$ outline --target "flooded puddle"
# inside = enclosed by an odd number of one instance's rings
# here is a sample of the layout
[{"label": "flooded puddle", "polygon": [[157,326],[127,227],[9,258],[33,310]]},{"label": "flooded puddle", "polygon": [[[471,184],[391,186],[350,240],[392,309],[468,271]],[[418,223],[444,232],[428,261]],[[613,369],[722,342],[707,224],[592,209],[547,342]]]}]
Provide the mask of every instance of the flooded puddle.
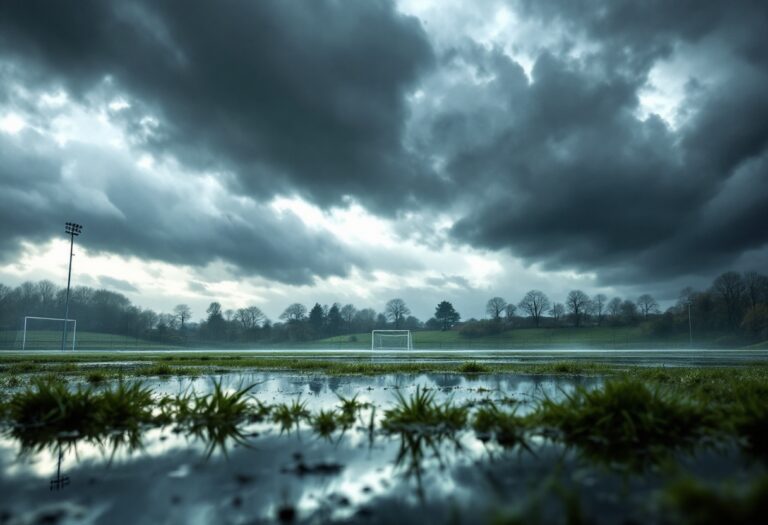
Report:
[{"label": "flooded puddle", "polygon": [[561,400],[579,386],[589,389],[602,387],[602,378],[509,375],[466,377],[450,374],[386,375],[375,377],[333,377],[283,373],[226,374],[212,378],[177,378],[147,383],[156,396],[213,393],[216,382],[228,392],[252,385],[251,393],[261,404],[292,404],[314,414],[339,408],[341,398],[362,403],[350,424],[327,432],[305,421],[287,428],[270,419],[247,422],[230,435],[190,432],[172,424],[148,428],[136,435],[81,439],[68,435],[46,443],[22,442],[9,431],[0,439],[0,523],[227,523],[238,524],[265,523],[504,523],[519,519],[563,524],[576,511],[598,523],[659,522],[658,491],[673,477],[683,472],[739,481],[764,473],[762,464],[746,462],[737,447],[704,448],[678,458],[673,467],[658,467],[637,475],[588,462],[576,450],[538,436],[521,445],[504,445],[470,429],[433,428],[428,432],[405,425],[382,427],[382,416],[402,399],[412,400],[425,395],[441,406],[448,401],[457,406],[514,406],[514,415],[526,415],[543,399]]}]

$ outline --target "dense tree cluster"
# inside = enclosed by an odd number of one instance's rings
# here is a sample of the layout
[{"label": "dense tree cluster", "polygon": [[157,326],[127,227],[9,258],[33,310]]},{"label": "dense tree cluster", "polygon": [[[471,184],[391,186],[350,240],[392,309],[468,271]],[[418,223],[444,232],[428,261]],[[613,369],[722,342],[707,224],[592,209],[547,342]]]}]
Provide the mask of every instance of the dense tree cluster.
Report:
[{"label": "dense tree cluster", "polygon": [[[124,295],[108,290],[76,286],[70,294],[70,317],[78,320],[78,330],[125,335],[168,342],[203,341],[244,342],[298,342],[387,328],[416,330],[420,329],[445,330],[456,328],[466,337],[486,336],[515,328],[573,326],[628,326],[642,324],[653,334],[660,335],[686,332],[691,329],[698,333],[717,332],[748,340],[768,340],[768,277],[754,272],[743,273],[727,272],[716,278],[708,289],[700,291],[685,288],[676,304],[662,313],[658,303],[650,294],[643,294],[634,299],[609,298],[602,294],[590,296],[581,290],[570,291],[562,302],[554,302],[541,290],[529,290],[515,305],[498,296],[490,298],[486,305],[487,319],[470,319],[462,323],[460,314],[449,301],[442,301],[436,306],[434,316],[424,323],[412,315],[405,301],[399,298],[389,299],[381,313],[369,308],[358,309],[352,304],[313,305],[310,309],[299,303],[289,304],[274,324],[256,305],[227,310],[218,302],[211,302],[200,321],[192,321],[194,313],[187,304],[178,304],[170,314],[137,307]],[[14,288],[0,284],[0,330],[16,330],[20,328],[24,316],[62,317],[66,292],[49,281],[26,282]]]},{"label": "dense tree cluster", "polygon": [[[486,336],[516,327],[603,326],[631,326],[643,323],[652,334],[663,335],[693,331],[697,333],[723,333],[744,340],[763,340],[768,338],[768,276],[753,272],[726,272],[716,278],[708,289],[701,291],[686,288],[675,305],[662,312],[656,299],[651,294],[642,294],[635,299],[609,298],[600,293],[591,297],[581,290],[574,290],[568,293],[564,302],[554,302],[541,290],[531,290],[525,294],[516,307],[501,297],[492,297],[486,304],[487,320],[470,319],[459,327],[461,334],[470,337]],[[517,310],[523,315],[515,316]]]}]

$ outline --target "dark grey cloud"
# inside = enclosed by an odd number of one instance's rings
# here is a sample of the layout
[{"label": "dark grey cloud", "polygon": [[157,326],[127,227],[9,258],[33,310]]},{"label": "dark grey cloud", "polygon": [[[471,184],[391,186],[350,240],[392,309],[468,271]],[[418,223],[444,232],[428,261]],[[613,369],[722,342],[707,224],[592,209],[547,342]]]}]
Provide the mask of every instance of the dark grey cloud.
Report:
[{"label": "dark grey cloud", "polygon": [[205,194],[206,186],[190,177],[176,174],[159,177],[150,172],[142,173],[129,159],[93,146],[75,145],[62,149],[32,130],[15,137],[0,136],[0,220],[4,232],[0,239],[0,260],[12,261],[22,241],[43,241],[62,235],[63,222],[74,218],[84,224],[88,250],[197,266],[222,261],[235,273],[258,274],[270,279],[293,284],[309,284],[317,276],[346,275],[353,265],[365,268],[367,263],[324,231],[309,231],[300,218],[290,213],[279,215],[270,207],[221,192]]},{"label": "dark grey cloud", "polygon": [[[404,93],[433,61],[431,50],[419,22],[396,13],[391,1],[345,2],[326,0],[309,2],[237,1],[212,4],[206,1],[174,2],[136,0],[129,2],[9,2],[0,7],[0,44],[4,55],[37,70],[46,83],[58,82],[77,96],[84,97],[106,79],[132,101],[134,139],[160,153],[172,154],[196,169],[207,168],[233,170],[243,190],[263,198],[279,193],[298,193],[321,204],[339,204],[347,194],[383,211],[404,204],[409,194],[417,194],[433,179],[416,155],[405,152],[400,139],[405,115]],[[138,121],[148,113],[155,115],[160,123],[151,136],[142,137]]]},{"label": "dark grey cloud", "polygon": [[[768,10],[764,3],[742,2],[734,15],[726,2],[697,2],[686,11],[673,2],[530,2],[528,14],[565,26],[564,38],[584,39],[592,50],[575,59],[568,54],[542,53],[535,62],[530,85],[518,66],[498,50],[459,49],[458,56],[474,56],[474,64],[494,79],[481,88],[494,91],[497,104],[469,112],[459,98],[432,122],[427,134],[437,142],[458,145],[447,164],[448,174],[463,187],[480,187],[466,199],[466,212],[453,228],[455,238],[477,246],[505,249],[548,268],[596,271],[604,283],[669,279],[684,274],[719,271],[738,260],[743,253],[768,245],[768,164],[768,72],[759,57],[768,55]],[[638,118],[639,95],[655,62],[688,52],[706,40],[706,47],[729,59],[730,64],[710,63],[715,81],[709,78],[689,79],[690,90],[696,92],[684,103],[687,116],[676,130],[658,117]],[[486,130],[482,142],[466,138],[479,136],[475,128]],[[507,123],[489,127],[487,121]]]},{"label": "dark grey cloud", "polygon": [[[0,203],[15,229],[0,240],[6,254],[23,239],[40,240],[52,235],[38,218],[75,211],[105,227],[93,237],[99,249],[196,265],[221,259],[238,270],[288,282],[308,282],[316,275],[344,275],[352,265],[367,265],[327,236],[308,231],[294,216],[277,217],[261,203],[277,194],[298,194],[323,207],[342,204],[348,194],[376,213],[408,212],[418,220],[400,220],[397,233],[438,247],[445,239],[431,223],[439,213],[454,217],[450,241],[508,252],[548,268],[595,271],[604,283],[620,284],[717,272],[734,263],[749,265],[749,253],[763,253],[768,242],[768,49],[768,3],[755,1],[509,0],[519,17],[534,19],[560,41],[542,47],[529,74],[502,49],[457,40],[449,46],[432,46],[422,24],[396,12],[392,2],[188,2],[132,2],[8,2],[0,5],[0,75],[35,90],[61,87],[84,103],[107,92],[126,97],[132,108],[120,113],[134,148],[179,161],[192,171],[220,171],[231,192],[253,198],[247,205],[220,197],[220,215],[197,215],[184,201],[183,187],[146,189],[130,170],[101,187],[95,171],[89,180],[107,199],[83,210],[61,195],[59,154],[1,144]],[[676,127],[655,115],[639,118],[640,96],[655,65],[666,60],[697,62]],[[111,160],[85,151],[75,154],[109,170]],[[0,89],[0,102],[18,105],[8,89]],[[422,100],[408,103],[406,94],[419,88]],[[143,118],[155,116],[158,123],[148,132]]]},{"label": "dark grey cloud", "polygon": [[[432,53],[419,22],[396,13],[390,1],[343,3],[329,0],[301,3],[274,1],[212,3],[201,1],[179,3],[136,0],[129,2],[13,2],[0,4],[0,69],[6,89],[0,89],[5,102],[34,113],[35,105],[11,94],[14,83],[38,95],[61,88],[85,106],[121,95],[132,107],[121,113],[133,147],[180,161],[189,171],[211,170],[235,175],[221,178],[233,193],[254,198],[247,207],[235,199],[216,203],[222,211],[216,218],[197,211],[185,200],[183,179],[174,187],[147,186],[134,172],[95,148],[67,153],[78,158],[79,192],[101,195],[100,207],[77,206],[73,192],[62,192],[61,169],[66,161],[52,144],[45,153],[3,141],[0,180],[7,232],[1,240],[4,258],[10,259],[21,240],[40,241],[51,237],[60,221],[74,217],[89,225],[89,246],[100,250],[201,266],[219,258],[237,271],[292,283],[309,283],[314,276],[345,275],[353,265],[365,270],[366,263],[327,235],[308,231],[298,218],[290,214],[278,218],[264,203],[276,194],[298,194],[322,205],[341,204],[347,194],[378,209],[392,212],[431,179],[417,156],[404,150],[400,134],[406,114],[404,93],[432,62]],[[150,114],[158,123],[147,135],[143,118]],[[35,115],[42,122],[51,115]]]}]

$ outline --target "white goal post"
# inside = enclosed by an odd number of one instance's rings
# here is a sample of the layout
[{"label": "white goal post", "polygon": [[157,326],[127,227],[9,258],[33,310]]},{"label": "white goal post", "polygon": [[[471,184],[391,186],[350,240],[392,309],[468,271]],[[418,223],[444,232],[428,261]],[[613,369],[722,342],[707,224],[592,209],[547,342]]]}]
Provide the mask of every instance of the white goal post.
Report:
[{"label": "white goal post", "polygon": [[410,330],[373,330],[371,333],[371,350],[413,350],[412,338]]},{"label": "white goal post", "polygon": [[64,323],[72,323],[72,351],[75,351],[76,339],[76,320],[72,319],[56,318],[41,317],[33,316],[26,316],[24,319],[24,323],[22,343],[22,350],[25,350],[27,339],[27,328],[28,320],[37,320],[58,321]]}]

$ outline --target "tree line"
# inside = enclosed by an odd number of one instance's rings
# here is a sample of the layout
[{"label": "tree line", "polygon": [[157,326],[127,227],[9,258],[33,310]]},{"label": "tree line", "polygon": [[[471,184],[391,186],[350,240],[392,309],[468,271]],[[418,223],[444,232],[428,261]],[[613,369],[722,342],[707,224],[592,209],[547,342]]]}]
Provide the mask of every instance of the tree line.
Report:
[{"label": "tree line", "polygon": [[[167,342],[204,341],[251,342],[299,342],[347,334],[366,333],[374,329],[447,330],[456,328],[465,337],[479,337],[511,329],[534,327],[631,326],[643,323],[653,335],[667,335],[694,329],[697,333],[720,332],[744,339],[768,340],[768,277],[754,272],[726,272],[717,277],[706,290],[683,289],[675,305],[662,312],[658,303],[649,293],[633,298],[608,297],[603,294],[589,295],[580,289],[569,292],[562,302],[554,301],[542,290],[530,290],[516,303],[497,296],[487,300],[484,319],[471,318],[463,322],[460,314],[448,300],[436,304],[433,316],[424,323],[415,317],[404,300],[395,298],[388,301],[381,312],[348,304],[315,305],[308,307],[300,303],[291,303],[274,323],[256,305],[235,309],[226,309],[218,302],[212,302],[198,321],[193,321],[193,312],[187,304],[179,304],[170,312],[160,313],[133,305],[127,297],[114,291],[75,286],[70,295],[70,317],[78,320],[78,330],[117,334]],[[26,282],[14,288],[0,284],[0,330],[19,330],[24,316],[62,317],[66,291],[47,280]]]}]

